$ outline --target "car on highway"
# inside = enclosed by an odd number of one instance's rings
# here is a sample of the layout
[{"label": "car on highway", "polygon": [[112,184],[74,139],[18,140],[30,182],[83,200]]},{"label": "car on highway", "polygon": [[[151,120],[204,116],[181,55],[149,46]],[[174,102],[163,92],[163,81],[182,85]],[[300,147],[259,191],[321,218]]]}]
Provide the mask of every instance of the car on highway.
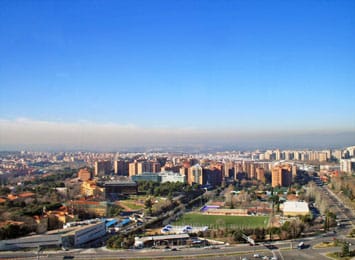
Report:
[{"label": "car on highway", "polygon": [[304,242],[302,240],[297,246],[298,249],[303,249],[305,246]]},{"label": "car on highway", "polygon": [[256,253],[256,254],[253,255],[254,258],[261,258],[261,255]]}]

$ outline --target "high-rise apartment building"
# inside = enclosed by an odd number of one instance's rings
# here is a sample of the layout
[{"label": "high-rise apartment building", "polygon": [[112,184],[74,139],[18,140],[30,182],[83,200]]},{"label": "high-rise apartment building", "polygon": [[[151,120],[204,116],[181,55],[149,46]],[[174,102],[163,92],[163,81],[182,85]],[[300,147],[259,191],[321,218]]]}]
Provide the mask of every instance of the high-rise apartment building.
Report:
[{"label": "high-rise apartment building", "polygon": [[112,168],[111,163],[111,161],[96,161],[94,165],[95,172],[95,176],[102,176],[110,174]]},{"label": "high-rise apartment building", "polygon": [[137,174],[142,174],[144,172],[152,172],[151,165],[151,163],[147,161],[141,161],[143,162],[138,162],[137,165]]},{"label": "high-rise apartment building", "polygon": [[318,157],[320,162],[324,162],[328,160],[329,156],[328,158],[328,153],[326,152],[319,152]]},{"label": "high-rise apartment building", "polygon": [[338,160],[340,160],[342,157],[342,150],[335,150],[332,152],[332,156]]},{"label": "high-rise apartment building", "polygon": [[295,178],[297,175],[297,166],[296,165],[292,165],[292,178]]},{"label": "high-rise apartment building", "polygon": [[151,165],[151,172],[156,173],[162,172],[161,171],[161,167],[160,163],[156,162],[152,162]]},{"label": "high-rise apartment building", "polygon": [[292,177],[291,168],[290,166],[275,166],[272,170],[272,187],[282,186],[286,187],[292,184]]},{"label": "high-rise apartment building", "polygon": [[202,169],[202,183],[199,184],[214,186],[218,186],[221,185],[222,181],[222,172],[221,170],[217,168],[207,169],[203,168],[205,169]]},{"label": "high-rise apartment building", "polygon": [[249,178],[252,179],[256,178],[256,169],[255,164],[251,162],[250,165],[248,175]]},{"label": "high-rise apartment building", "polygon": [[129,163],[129,175],[130,177],[138,174],[138,164],[135,160],[135,162]]},{"label": "high-rise apartment building", "polygon": [[294,158],[293,159],[297,161],[301,160],[301,153],[297,151],[295,151],[294,154]]},{"label": "high-rise apartment building", "polygon": [[233,174],[233,166],[234,168],[233,162],[226,162],[224,165],[224,177],[227,177],[228,178],[232,176]]},{"label": "high-rise apartment building", "polygon": [[194,183],[201,184],[202,186],[203,182],[203,171],[202,167],[198,164],[195,165],[190,167],[188,173],[188,184],[192,185]]},{"label": "high-rise apartment building", "polygon": [[343,172],[350,173],[355,171],[355,158],[351,158],[353,159],[341,159],[340,162],[340,171]]},{"label": "high-rise apartment building", "polygon": [[189,180],[189,170],[190,166],[188,167],[183,167],[185,166],[181,167],[179,171],[180,175],[185,176],[186,183],[190,183]]},{"label": "high-rise apartment building", "polygon": [[265,172],[264,168],[260,167],[256,168],[256,176],[257,180],[262,181],[260,182],[265,183]]},{"label": "high-rise apartment building", "polygon": [[114,173],[118,175],[124,176],[128,176],[129,172],[128,173],[129,163],[123,160],[115,160],[114,163]]}]

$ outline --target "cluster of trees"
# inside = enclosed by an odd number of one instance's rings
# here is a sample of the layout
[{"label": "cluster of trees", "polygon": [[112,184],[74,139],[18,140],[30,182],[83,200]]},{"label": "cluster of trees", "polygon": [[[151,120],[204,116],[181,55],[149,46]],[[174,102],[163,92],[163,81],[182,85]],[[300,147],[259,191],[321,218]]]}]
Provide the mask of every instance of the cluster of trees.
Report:
[{"label": "cluster of trees", "polygon": [[23,236],[36,230],[34,230],[34,229],[29,226],[25,225],[9,224],[2,227],[0,229],[0,240],[15,238],[22,236]]},{"label": "cluster of trees", "polygon": [[123,209],[117,205],[113,204],[109,204],[107,210],[107,217],[110,218],[119,216]]},{"label": "cluster of trees", "polygon": [[231,243],[235,242],[239,243],[247,241],[243,238],[243,234],[248,236],[257,241],[262,241],[276,239],[288,239],[300,237],[300,236],[304,229],[304,224],[300,221],[295,220],[291,222],[286,222],[280,227],[258,228],[239,229],[221,228],[212,230],[208,230],[204,232],[198,232],[196,235],[200,237],[216,239],[222,239],[226,240]]},{"label": "cluster of trees", "polygon": [[139,193],[156,196],[171,196],[175,193],[184,191],[188,189],[189,189],[189,185],[185,183],[178,182],[174,182],[170,183],[171,182],[160,183],[149,181],[142,181],[138,182],[138,189]]},{"label": "cluster of trees", "polygon": [[175,201],[169,199],[163,202],[156,205],[151,206],[153,207],[148,207],[150,206],[149,199],[145,201],[145,206],[148,210],[148,213],[153,216],[158,216],[175,208],[179,206],[179,202]]},{"label": "cluster of trees", "polygon": [[114,249],[127,249],[131,248],[134,244],[134,236],[132,235],[126,236],[122,234],[118,234],[120,235],[115,235],[111,237],[108,239],[106,244],[107,248]]},{"label": "cluster of trees", "polygon": [[13,201],[8,201],[4,204],[0,206],[0,221],[10,221],[23,222],[23,224],[12,224],[4,226],[0,230],[0,235],[1,239],[7,239],[19,237],[27,234],[36,231],[37,225],[33,217],[37,215],[42,215],[44,209],[49,210],[53,210],[57,209],[63,205],[57,202],[50,202],[40,203],[36,200],[34,200],[30,203],[27,203],[23,200],[15,200]]},{"label": "cluster of trees", "polygon": [[57,170],[50,174],[45,176],[39,175],[33,180],[24,182],[25,186],[28,185],[37,185],[44,184],[48,186],[49,187],[63,187],[65,186],[63,181],[67,180],[65,179],[76,177],[77,171],[77,169],[72,169],[67,167],[63,169]]},{"label": "cluster of trees", "polygon": [[355,179],[353,176],[343,175],[341,176],[333,177],[331,181],[331,188],[337,192],[342,191],[344,195],[350,199],[350,200],[354,200],[355,198]]},{"label": "cluster of trees", "polygon": [[320,189],[314,182],[310,182],[307,188],[305,196],[306,201],[310,202],[311,203],[315,203],[316,206],[323,215],[332,208],[332,205],[329,205],[329,204],[328,200],[324,198],[323,191],[322,193]]},{"label": "cluster of trees", "polygon": [[244,208],[250,205],[250,204],[253,199],[253,195],[256,195],[253,193],[249,193],[249,192],[245,190],[241,190],[238,195],[234,193],[235,189],[236,188],[232,185],[229,185],[227,189],[225,190],[224,194],[225,200],[225,204],[226,206],[232,208],[230,209],[237,208]]}]

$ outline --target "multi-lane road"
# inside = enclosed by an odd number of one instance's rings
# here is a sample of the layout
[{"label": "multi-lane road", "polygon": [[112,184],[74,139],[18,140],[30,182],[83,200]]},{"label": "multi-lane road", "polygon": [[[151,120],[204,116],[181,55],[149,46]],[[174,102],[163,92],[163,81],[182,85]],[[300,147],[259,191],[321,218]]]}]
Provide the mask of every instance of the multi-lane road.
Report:
[{"label": "multi-lane road", "polygon": [[355,217],[354,213],[350,208],[346,207],[338,197],[333,193],[331,189],[330,189],[326,186],[321,186],[320,188],[328,200],[330,201],[330,205],[334,205],[336,209],[336,213],[337,219],[342,220],[344,220],[344,222],[349,222],[346,224],[350,224],[353,228],[355,225]]},{"label": "multi-lane road", "polygon": [[[319,236],[302,239],[305,242],[306,248],[301,250],[296,248],[301,239],[275,242],[271,243],[260,244],[255,246],[245,245],[247,244],[229,246],[225,246],[209,248],[180,248],[176,251],[168,251],[157,249],[129,250],[120,250],[114,251],[103,248],[87,249],[77,249],[66,251],[46,251],[37,253],[36,251],[18,252],[0,252],[0,259],[45,259],[49,258],[53,259],[152,259],[156,258],[160,259],[169,258],[189,258],[212,259],[216,258],[227,259],[244,259],[242,258],[253,259],[253,254],[259,254],[263,256],[275,257],[279,260],[300,259],[328,259],[325,255],[326,252],[340,251],[340,247],[327,248],[323,249],[315,249],[314,245],[324,241],[331,241],[335,237],[344,240],[345,231],[340,231],[335,234],[330,233],[330,236]],[[346,240],[352,244],[350,249],[355,250],[355,239],[346,238]]]}]

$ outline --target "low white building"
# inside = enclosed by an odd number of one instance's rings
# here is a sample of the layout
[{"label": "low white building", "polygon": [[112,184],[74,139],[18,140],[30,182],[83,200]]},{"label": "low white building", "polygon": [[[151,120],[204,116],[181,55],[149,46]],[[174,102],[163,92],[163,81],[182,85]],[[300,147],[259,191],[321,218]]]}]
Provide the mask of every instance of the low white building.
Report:
[{"label": "low white building", "polygon": [[173,234],[171,235],[150,236],[146,237],[135,237],[135,242],[134,244],[135,248],[141,248],[154,246],[165,245],[173,246],[176,245],[182,245],[186,244],[186,241],[191,237],[187,234]]},{"label": "low white building", "polygon": [[161,176],[161,183],[168,182],[180,182],[185,183],[186,181],[186,180],[185,176],[180,174],[181,173],[167,172],[162,172],[157,174],[160,176]]},{"label": "low white building", "polygon": [[283,215],[286,216],[303,216],[309,214],[310,211],[309,210],[308,203],[304,202],[296,201],[288,201],[284,202],[282,207]]}]

